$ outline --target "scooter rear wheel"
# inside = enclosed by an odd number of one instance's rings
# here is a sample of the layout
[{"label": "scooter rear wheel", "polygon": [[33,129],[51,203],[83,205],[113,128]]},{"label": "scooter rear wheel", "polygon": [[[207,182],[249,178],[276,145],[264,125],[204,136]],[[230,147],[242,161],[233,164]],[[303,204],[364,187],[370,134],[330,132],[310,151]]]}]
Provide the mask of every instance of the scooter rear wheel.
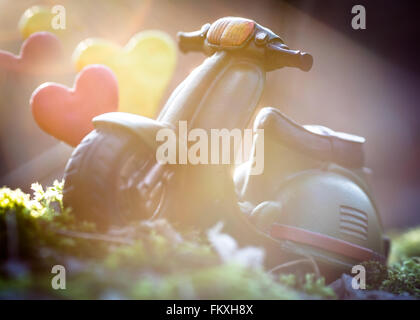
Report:
[{"label": "scooter rear wheel", "polygon": [[[105,229],[112,225],[123,225],[134,219],[147,219],[150,211],[145,209],[145,203],[137,189],[138,183],[142,181],[149,167],[154,164],[155,155],[149,147],[136,136],[126,131],[116,128],[101,129],[93,131],[84,138],[74,151],[66,167],[64,176],[65,180],[63,194],[64,205],[71,208],[77,219],[94,222],[99,229]],[[163,195],[158,195],[156,207]]]}]

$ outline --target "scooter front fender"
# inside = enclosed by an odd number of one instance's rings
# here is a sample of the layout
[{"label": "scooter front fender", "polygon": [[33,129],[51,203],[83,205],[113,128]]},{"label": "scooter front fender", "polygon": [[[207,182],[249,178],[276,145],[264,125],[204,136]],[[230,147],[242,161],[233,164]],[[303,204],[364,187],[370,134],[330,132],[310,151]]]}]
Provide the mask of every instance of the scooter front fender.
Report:
[{"label": "scooter front fender", "polygon": [[110,113],[106,113],[98,116],[93,119],[93,124],[96,129],[111,127],[117,127],[127,131],[135,135],[143,141],[153,149],[157,148],[158,144],[156,140],[156,136],[159,130],[164,129],[174,129],[172,125],[159,121],[149,118],[138,115],[128,113],[120,112],[112,112]]}]

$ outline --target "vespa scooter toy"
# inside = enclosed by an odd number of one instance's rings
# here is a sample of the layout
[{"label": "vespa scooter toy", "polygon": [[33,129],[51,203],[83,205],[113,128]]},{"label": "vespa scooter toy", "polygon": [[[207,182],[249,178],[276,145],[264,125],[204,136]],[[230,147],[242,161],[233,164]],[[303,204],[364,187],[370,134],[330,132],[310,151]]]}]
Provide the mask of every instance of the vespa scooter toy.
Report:
[{"label": "vespa scooter toy", "polygon": [[179,33],[179,45],[182,51],[201,51],[211,56],[188,76],[174,91],[156,120],[126,113],[109,113],[94,118],[93,122],[96,129],[91,133],[78,145],[69,161],[65,174],[64,202],[85,219],[95,221],[100,225],[113,224],[133,218],[144,218],[156,216],[166,198],[171,197],[168,187],[178,175],[174,171],[182,171],[183,165],[160,165],[156,160],[156,148],[161,144],[155,140],[159,130],[168,128],[176,130],[180,121],[187,121],[189,128],[237,128],[242,129],[248,125],[260,99],[265,83],[265,74],[267,70],[272,70],[287,66],[294,66],[307,70],[311,67],[312,59],[310,55],[288,49],[281,39],[272,32],[247,19],[229,17],[218,20],[213,25],[205,24],[199,32]]},{"label": "vespa scooter toy", "polygon": [[[125,113],[109,113],[96,117],[93,121],[95,130],[85,137],[73,153],[65,171],[64,202],[81,219],[93,221],[100,227],[105,228],[111,225],[120,225],[136,219],[154,219],[163,217],[181,225],[194,225],[198,227],[208,227],[220,220],[224,221],[227,229],[240,243],[264,246],[267,251],[267,264],[272,267],[284,262],[308,257],[308,250],[301,249],[311,244],[286,237],[277,231],[279,225],[285,225],[287,221],[272,219],[268,226],[258,221],[262,208],[270,208],[270,216],[285,216],[280,203],[283,199],[272,194],[280,188],[271,180],[257,180],[265,189],[273,187],[265,199],[259,192],[251,196],[251,181],[246,163],[236,172],[236,190],[232,176],[233,165],[218,165],[162,164],[155,158],[159,143],[156,138],[159,130],[168,129],[178,132],[180,121],[187,121],[188,128],[217,129],[245,129],[255,112],[264,88],[266,72],[289,66],[308,71],[312,65],[312,56],[306,53],[290,50],[279,36],[251,20],[241,18],[227,17],[205,25],[199,31],[179,34],[179,46],[183,52],[200,51],[210,56],[175,89],[156,120]],[[335,267],[334,271],[347,271],[351,263],[363,260],[358,258],[377,258],[384,250],[381,245],[364,248],[350,241],[330,242],[333,237],[325,235],[320,241],[334,244],[315,247],[319,251],[335,252],[334,260],[327,254],[313,255],[319,263]],[[342,197],[353,188],[362,188],[358,195],[353,197],[357,203],[348,203],[338,207],[334,222],[325,221],[326,224],[334,223],[339,216],[341,208],[356,208],[362,197],[368,205],[372,200],[357,178],[344,170],[340,175]],[[321,207],[317,208],[309,200],[318,196],[307,191],[306,186],[302,184],[301,196],[312,196],[308,199],[297,198],[297,202],[308,203],[315,219],[319,211],[330,210],[339,200],[326,198]],[[369,232],[374,231],[370,243],[382,241],[381,227],[376,217],[376,210],[363,208],[371,220]],[[338,257],[342,249],[345,254],[356,249],[377,254],[367,255],[353,254],[343,263]],[[258,118],[265,130],[266,118],[282,127],[279,121],[272,121],[273,116],[264,109]],[[277,131],[270,129],[269,140],[280,136]],[[269,148],[265,147],[266,153],[265,158],[279,159],[270,155]],[[302,144],[312,149],[309,138]],[[334,158],[324,158],[325,163],[333,162]],[[237,201],[247,208],[241,211]],[[178,144],[188,143],[178,137]],[[298,217],[294,211],[286,214]],[[273,204],[258,206],[259,202]],[[303,218],[296,220],[297,228]],[[294,188],[300,191],[298,182]],[[293,210],[302,210],[297,205]],[[276,170],[275,165],[268,170]]]}]

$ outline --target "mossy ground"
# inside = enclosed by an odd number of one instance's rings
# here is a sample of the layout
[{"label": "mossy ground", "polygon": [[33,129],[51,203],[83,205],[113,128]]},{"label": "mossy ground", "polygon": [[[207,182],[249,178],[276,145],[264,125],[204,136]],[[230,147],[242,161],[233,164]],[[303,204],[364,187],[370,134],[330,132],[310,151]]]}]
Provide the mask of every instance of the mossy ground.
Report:
[{"label": "mossy ground", "polygon": [[[325,280],[308,273],[303,279],[292,275],[271,274],[261,267],[249,267],[230,262],[223,261],[208,241],[205,236],[197,232],[180,234],[164,221],[160,221],[156,224],[138,223],[103,234],[97,233],[93,224],[79,223],[62,205],[62,183],[57,182],[45,190],[38,184],[33,185],[34,194],[30,196],[19,190],[0,189],[0,298],[51,298],[104,299],[122,298],[135,299],[274,299],[335,298],[333,290],[325,284]],[[405,292],[420,297],[420,260],[414,256],[420,256],[420,229],[416,229],[395,238],[392,256],[394,264],[388,270],[373,264],[368,265],[368,286],[373,289],[380,289],[399,294]],[[51,271],[53,265],[63,265],[66,269],[66,290],[53,290],[50,281],[54,276]]]}]

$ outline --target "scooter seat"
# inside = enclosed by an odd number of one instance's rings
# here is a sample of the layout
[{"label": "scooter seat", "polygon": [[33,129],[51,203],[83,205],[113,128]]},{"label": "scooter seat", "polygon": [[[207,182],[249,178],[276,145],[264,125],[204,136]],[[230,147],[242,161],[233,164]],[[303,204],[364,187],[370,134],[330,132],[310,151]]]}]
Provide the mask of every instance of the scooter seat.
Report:
[{"label": "scooter seat", "polygon": [[340,132],[336,132],[326,127],[315,125],[309,125],[303,126],[298,124],[273,107],[266,107],[259,112],[254,122],[254,130],[259,129],[264,129],[264,134],[265,138],[271,138],[292,149],[323,161],[333,162],[346,167],[353,168],[359,168],[364,166],[364,154],[362,146],[366,140],[362,137]]}]

